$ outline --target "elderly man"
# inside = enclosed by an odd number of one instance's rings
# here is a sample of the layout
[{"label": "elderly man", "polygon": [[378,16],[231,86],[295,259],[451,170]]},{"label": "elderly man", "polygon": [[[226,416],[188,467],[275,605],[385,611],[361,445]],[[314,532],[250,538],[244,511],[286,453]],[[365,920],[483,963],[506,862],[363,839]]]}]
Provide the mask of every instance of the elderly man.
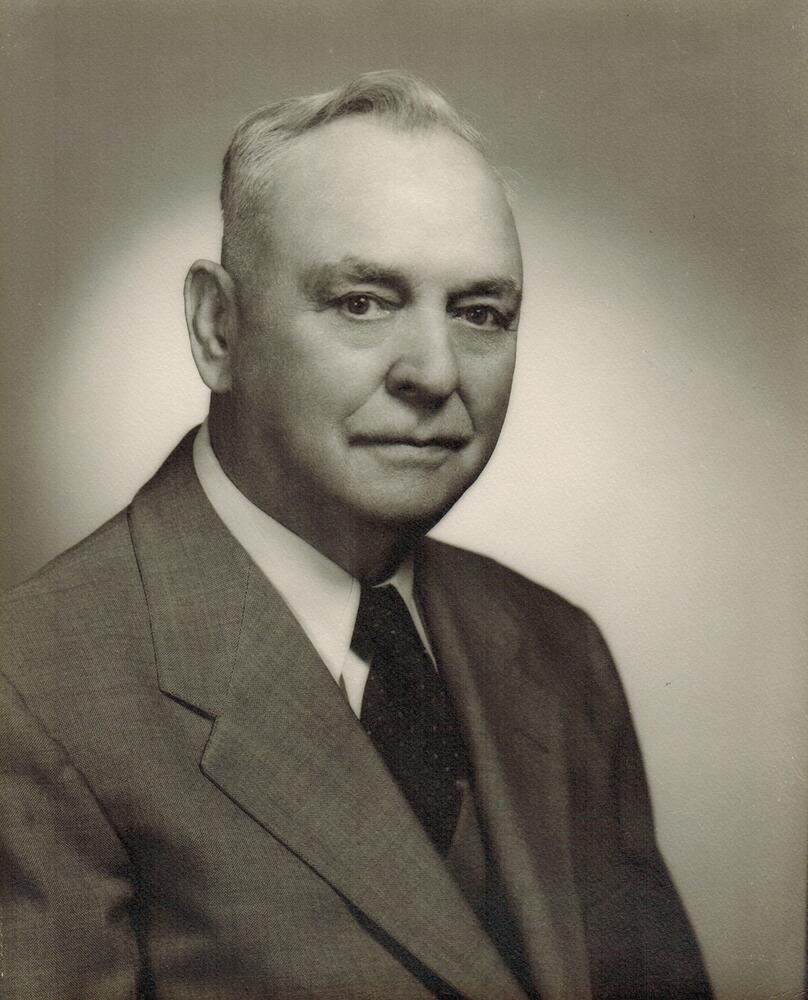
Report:
[{"label": "elderly man", "polygon": [[7,809],[4,825],[4,996],[19,998],[400,998],[463,996],[477,1000],[708,996],[697,946],[656,845],[642,766],[626,703],[603,641],[589,619],[563,599],[482,557],[423,539],[425,534],[476,479],[493,451],[505,416],[514,362],[522,271],[510,205],[473,132],[437,93],[407,76],[375,72],[333,93],[288,101],[256,112],[240,126],[225,159],[223,262],[197,261],[186,281],[186,311],[194,359],[212,397],[207,422],[185,439],[127,509],[15,591],[4,605],[7,722],[1,730]]}]

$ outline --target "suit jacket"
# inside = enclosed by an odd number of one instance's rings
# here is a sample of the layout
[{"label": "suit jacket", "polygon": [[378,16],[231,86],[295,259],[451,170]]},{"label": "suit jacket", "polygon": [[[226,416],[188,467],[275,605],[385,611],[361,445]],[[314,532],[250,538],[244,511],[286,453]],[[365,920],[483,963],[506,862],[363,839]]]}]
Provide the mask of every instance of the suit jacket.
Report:
[{"label": "suit jacket", "polygon": [[[189,436],[127,509],[12,593],[3,607],[4,665],[2,759],[5,770],[3,996],[55,1000],[144,996],[186,1000],[467,997],[476,1000],[525,997],[402,797],[325,667],[279,596],[223,526],[205,499],[193,472]],[[641,760],[624,696],[604,643],[590,620],[568,602],[489,560],[428,540],[416,555],[416,584],[433,646],[460,717],[473,762],[475,801],[511,916],[519,927],[534,983],[542,1000],[585,1000],[590,997],[696,997],[709,993],[692,932],[656,847]]]}]

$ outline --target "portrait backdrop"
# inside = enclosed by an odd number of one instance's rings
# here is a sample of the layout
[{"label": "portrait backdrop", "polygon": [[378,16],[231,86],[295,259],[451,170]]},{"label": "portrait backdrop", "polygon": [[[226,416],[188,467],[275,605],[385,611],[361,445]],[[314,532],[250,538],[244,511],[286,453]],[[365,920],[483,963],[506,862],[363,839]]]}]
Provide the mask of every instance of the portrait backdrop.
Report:
[{"label": "portrait backdrop", "polygon": [[185,269],[198,256],[218,257],[218,181],[222,155],[237,120],[261,104],[332,87],[367,69],[407,68],[434,84],[490,138],[496,160],[513,190],[526,264],[526,290],[512,407],[498,451],[480,482],[436,530],[438,536],[492,556],[559,591],[594,614],[611,644],[632,704],[649,772],[660,840],[698,933],[719,1000],[796,997],[803,983],[806,826],[806,693],[808,581],[808,455],[806,257],[805,13],[802,3],[741,0],[556,0],[388,0],[256,0],[2,2],[2,315],[3,584],[17,582],[122,507],[185,430],[203,417],[207,400],[187,349],[181,293]]}]

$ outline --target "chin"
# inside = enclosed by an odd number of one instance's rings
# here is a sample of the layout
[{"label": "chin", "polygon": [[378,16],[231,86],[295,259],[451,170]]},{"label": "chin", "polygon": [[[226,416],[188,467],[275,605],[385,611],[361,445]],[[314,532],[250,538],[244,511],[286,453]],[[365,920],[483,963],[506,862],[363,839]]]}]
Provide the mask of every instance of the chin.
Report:
[{"label": "chin", "polygon": [[364,497],[361,506],[362,511],[370,521],[394,530],[404,530],[425,533],[445,515],[462,495],[467,487],[439,494],[398,491],[374,498]]}]

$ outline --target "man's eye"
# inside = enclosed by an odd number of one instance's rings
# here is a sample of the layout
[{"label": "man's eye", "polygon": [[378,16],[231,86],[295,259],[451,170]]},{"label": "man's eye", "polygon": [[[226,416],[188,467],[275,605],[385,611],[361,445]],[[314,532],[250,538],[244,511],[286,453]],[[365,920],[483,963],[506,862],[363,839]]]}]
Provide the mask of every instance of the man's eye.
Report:
[{"label": "man's eye", "polygon": [[339,311],[350,318],[368,320],[381,319],[390,312],[391,307],[374,296],[361,293],[353,293],[339,298],[335,303]]},{"label": "man's eye", "polygon": [[453,309],[450,314],[455,318],[460,319],[474,326],[486,329],[503,329],[508,327],[510,320],[496,309],[490,306],[478,305]]}]

